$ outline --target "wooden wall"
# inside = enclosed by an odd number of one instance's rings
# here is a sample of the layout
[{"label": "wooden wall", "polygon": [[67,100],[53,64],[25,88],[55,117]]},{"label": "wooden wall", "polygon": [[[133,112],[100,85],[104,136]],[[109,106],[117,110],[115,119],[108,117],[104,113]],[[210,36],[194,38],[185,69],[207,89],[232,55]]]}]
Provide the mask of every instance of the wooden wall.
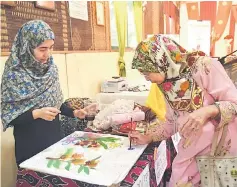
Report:
[{"label": "wooden wall", "polygon": [[15,6],[10,6],[1,4],[1,48],[2,52],[9,52],[15,36],[19,28],[27,21],[36,19],[40,19],[48,23],[52,28],[55,33],[56,37],[54,51],[80,51],[97,50],[110,51],[110,31],[109,2],[103,2],[104,6],[105,24],[103,25],[97,25],[96,18],[96,2],[90,1],[87,2],[88,10],[88,21],[84,21],[79,19],[70,18],[69,13],[69,6],[67,1],[55,1],[55,11],[37,8],[34,1],[15,1]]}]

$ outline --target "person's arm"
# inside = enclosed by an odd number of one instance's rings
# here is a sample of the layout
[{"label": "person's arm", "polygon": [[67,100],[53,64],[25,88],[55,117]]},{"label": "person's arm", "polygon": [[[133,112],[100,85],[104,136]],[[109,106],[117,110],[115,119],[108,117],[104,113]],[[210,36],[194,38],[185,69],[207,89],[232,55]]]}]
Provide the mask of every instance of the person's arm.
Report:
[{"label": "person's arm", "polygon": [[86,114],[87,114],[86,110],[85,109],[81,109],[77,110],[79,109],[74,110],[66,105],[66,104],[63,103],[61,106],[60,110],[62,115],[64,115],[70,117],[75,118],[75,117],[80,119],[84,119]]},{"label": "person's arm", "polygon": [[152,142],[156,142],[168,139],[169,138],[175,133],[175,125],[174,125],[177,120],[175,120],[175,116],[174,112],[166,102],[167,107],[166,118],[166,120],[160,123],[158,119],[157,119],[153,122],[152,122],[147,130],[146,134],[142,134],[136,131],[131,131],[133,132],[129,133],[129,137],[132,139],[133,143],[138,144],[148,144]]},{"label": "person's arm", "polygon": [[166,110],[165,121],[161,122],[158,121],[158,119],[152,124],[150,126],[147,132],[147,134],[153,142],[165,140],[171,137],[175,132],[175,126],[176,120],[174,111],[173,111],[167,102],[166,103]]},{"label": "person's arm", "polygon": [[61,113],[57,108],[51,107],[43,107],[45,108],[35,109],[31,109],[25,112],[10,122],[9,126],[12,126],[24,123],[30,124],[31,123],[35,120],[38,119],[42,119],[48,121],[53,121],[59,113]]},{"label": "person's arm", "polygon": [[210,62],[209,63],[204,61],[199,67],[200,68],[202,65],[202,69],[199,69],[198,70],[196,74],[194,75],[195,79],[202,88],[209,94],[214,98],[215,102],[212,106],[216,106],[219,110],[219,114],[215,116],[215,112],[213,116],[217,124],[220,128],[223,125],[227,124],[233,120],[236,117],[237,113],[237,90],[231,79],[230,79],[222,65],[221,65],[219,61],[214,60]]}]

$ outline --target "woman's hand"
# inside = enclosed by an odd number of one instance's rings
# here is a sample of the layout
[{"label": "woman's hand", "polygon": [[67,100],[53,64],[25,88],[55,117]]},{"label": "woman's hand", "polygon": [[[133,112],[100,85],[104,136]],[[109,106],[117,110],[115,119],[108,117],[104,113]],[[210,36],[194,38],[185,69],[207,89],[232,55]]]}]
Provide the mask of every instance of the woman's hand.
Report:
[{"label": "woman's hand", "polygon": [[136,131],[133,131],[129,133],[129,138],[131,138],[133,144],[137,145],[141,145],[148,144],[152,142],[152,138],[151,136],[147,134],[148,135],[144,135]]},{"label": "woman's hand", "polygon": [[75,117],[82,119],[83,119],[87,116],[85,115],[91,115],[91,114],[95,115],[97,110],[97,104],[92,104],[82,109],[78,110],[74,110],[73,112]]},{"label": "woman's hand", "polygon": [[53,121],[58,114],[62,112],[56,108],[52,107],[43,107],[45,108],[37,109],[33,110],[32,113],[34,119],[38,119],[39,118],[43,119],[47,121]]},{"label": "woman's hand", "polygon": [[90,114],[91,113],[92,113],[96,114],[97,108],[98,108],[97,103],[93,103],[84,108],[85,111]]},{"label": "woman's hand", "polygon": [[219,114],[219,110],[215,105],[211,105],[209,106],[203,107],[190,113],[187,118],[185,123],[183,124],[179,130],[180,134],[185,138],[189,137],[191,134],[196,133],[197,133],[197,131],[201,130],[204,124],[211,118],[213,118]]},{"label": "woman's hand", "polygon": [[78,110],[74,110],[73,112],[75,117],[76,117],[80,119],[84,119],[87,114],[86,110],[82,109]]}]

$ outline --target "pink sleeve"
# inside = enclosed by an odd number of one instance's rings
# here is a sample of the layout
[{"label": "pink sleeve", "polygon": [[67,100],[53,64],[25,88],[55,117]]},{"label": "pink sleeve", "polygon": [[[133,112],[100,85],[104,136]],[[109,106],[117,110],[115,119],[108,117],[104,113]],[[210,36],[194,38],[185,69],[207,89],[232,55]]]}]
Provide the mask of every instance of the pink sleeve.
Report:
[{"label": "pink sleeve", "polygon": [[227,74],[224,68],[219,61],[213,60],[210,61],[210,58],[204,58],[199,61],[201,61],[197,66],[197,72],[198,73],[194,74],[194,78],[202,89],[203,89],[214,98],[215,102],[216,105],[219,106],[220,112],[220,118],[219,125],[221,126],[228,123],[232,121],[235,116],[236,118],[237,110],[237,90],[235,86],[232,81]]},{"label": "pink sleeve", "polygon": [[148,134],[152,136],[153,141],[160,141],[165,140],[169,138],[174,134],[175,130],[175,125],[174,125],[176,120],[174,111],[171,108],[167,102],[166,103],[166,121],[164,122],[162,122],[157,119],[152,123],[151,124],[148,130]]}]

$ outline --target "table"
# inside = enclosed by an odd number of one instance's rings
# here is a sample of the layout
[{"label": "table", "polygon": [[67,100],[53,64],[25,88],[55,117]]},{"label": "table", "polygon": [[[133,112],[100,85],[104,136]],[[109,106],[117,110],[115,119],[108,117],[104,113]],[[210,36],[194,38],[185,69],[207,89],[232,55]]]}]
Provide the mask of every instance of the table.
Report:
[{"label": "table", "polygon": [[[132,187],[145,167],[149,164],[150,180],[150,187],[165,187],[166,182],[168,182],[170,178],[171,174],[171,164],[176,154],[172,139],[171,138],[167,140],[166,146],[168,161],[168,166],[163,177],[162,181],[158,186],[156,183],[155,173],[154,166],[154,149],[159,146],[160,142],[156,142],[149,145],[148,146],[127,175],[124,180],[120,183],[120,187]],[[16,187],[66,187],[64,186],[71,187],[102,187],[102,186],[90,184],[61,177],[53,175],[46,174],[30,170],[22,169],[20,168],[17,173]]]}]

